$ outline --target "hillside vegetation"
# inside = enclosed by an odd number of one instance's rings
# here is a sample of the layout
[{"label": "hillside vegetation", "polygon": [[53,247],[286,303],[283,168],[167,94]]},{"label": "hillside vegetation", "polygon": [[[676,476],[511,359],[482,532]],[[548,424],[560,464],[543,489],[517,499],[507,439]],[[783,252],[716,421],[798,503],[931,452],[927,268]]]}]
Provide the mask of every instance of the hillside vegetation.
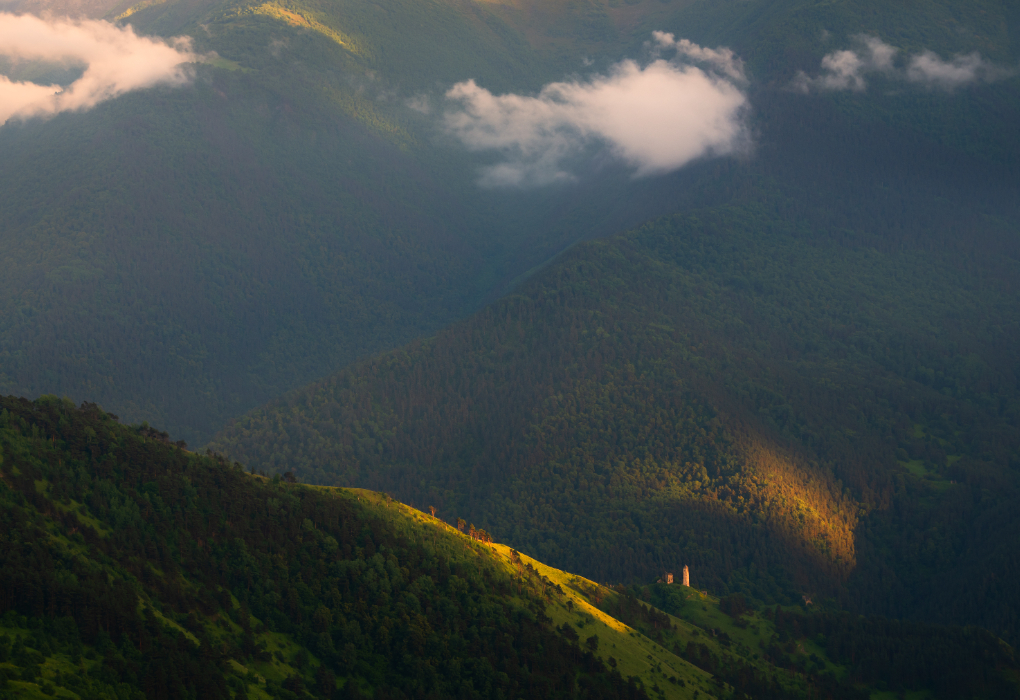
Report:
[{"label": "hillside vegetation", "polygon": [[268,473],[292,469],[305,481],[388,490],[403,499],[466,514],[510,544],[551,564],[602,581],[634,581],[691,563],[699,586],[781,602],[819,595],[837,596],[854,610],[982,624],[1015,639],[1019,600],[1005,582],[1018,563],[1017,520],[1009,505],[1016,492],[1020,406],[1013,344],[1019,333],[1015,261],[999,261],[1012,270],[997,276],[939,251],[888,250],[840,245],[813,231],[791,231],[757,212],[736,210],[666,218],[616,238],[578,246],[503,300],[435,336],[352,367],[247,415],[217,437],[211,447]]},{"label": "hillside vegetation", "polygon": [[[377,5],[245,5],[144,2],[127,17],[141,32],[192,33],[198,53],[216,57],[196,67],[193,84],[180,88],[155,88],[108,101],[87,112],[5,124],[0,129],[0,242],[7,274],[0,288],[0,390],[32,396],[48,392],[99,401],[129,418],[155,420],[193,444],[203,444],[225,420],[363,356],[432,332],[473,310],[502,283],[551,253],[547,245],[528,246],[536,232],[558,231],[565,217],[573,228],[552,236],[551,252],[587,233],[590,226],[573,227],[586,202],[550,202],[546,193],[522,198],[476,191],[473,161],[451,144],[437,144],[435,121],[407,107],[405,101],[422,89],[471,77],[505,85],[540,84],[553,74],[507,27],[442,3],[396,3],[382,13]],[[605,217],[608,233],[616,222],[641,220],[630,205],[610,202],[588,218]]]},{"label": "hillside vegetation", "polygon": [[52,397],[33,403],[4,397],[0,417],[2,546],[0,550],[0,664],[4,692],[25,696],[54,695],[88,698],[374,697],[378,698],[523,697],[643,698],[647,695],[588,652],[551,630],[540,597],[514,583],[510,566],[501,566],[485,547],[409,516],[393,519],[379,498],[347,491],[313,489],[247,475],[236,465],[186,452],[148,426],[125,427],[92,405],[77,409]]},{"label": "hillside vegetation", "polygon": [[272,479],[245,473],[240,464],[187,452],[149,425],[126,426],[90,403],[79,408],[50,396],[33,402],[7,397],[0,401],[0,697],[139,698],[598,698],[865,698],[878,688],[934,692],[936,697],[1015,698],[1018,664],[1010,647],[983,630],[910,625],[788,607],[754,611],[740,595],[721,599],[677,584],[610,588],[537,562],[459,520],[459,529],[377,492],[297,485],[290,474]]},{"label": "hillside vegetation", "polygon": [[[205,60],[190,87],[133,92],[84,112],[0,127],[0,236],[6,275],[0,287],[0,391],[34,397],[47,392],[97,402],[131,420],[153,420],[194,445],[204,444],[228,419],[369,355],[433,333],[505,293],[517,280],[579,240],[611,234],[674,211],[725,204],[766,208],[792,227],[841,231],[854,245],[898,241],[920,246],[964,244],[961,254],[989,258],[1012,255],[1018,208],[1017,77],[949,93],[880,83],[866,93],[800,95],[788,89],[797,70],[817,73],[823,55],[850,45],[856,32],[873,34],[905,51],[933,50],[945,58],[975,50],[1004,66],[1016,62],[1016,15],[1009,4],[926,2],[906,7],[859,0],[851,3],[641,2],[467,3],[450,0],[359,2],[23,2],[8,6],[36,12],[81,12],[133,25],[141,34],[190,35]],[[494,92],[532,94],[550,81],[605,71],[625,57],[646,61],[651,30],[671,31],[709,46],[731,46],[747,61],[754,153],[743,159],[710,160],[663,177],[637,179],[598,160],[574,185],[522,192],[479,190],[477,169],[492,156],[468,154],[440,128],[444,91],[467,78]],[[6,62],[23,78],[59,81]]]}]

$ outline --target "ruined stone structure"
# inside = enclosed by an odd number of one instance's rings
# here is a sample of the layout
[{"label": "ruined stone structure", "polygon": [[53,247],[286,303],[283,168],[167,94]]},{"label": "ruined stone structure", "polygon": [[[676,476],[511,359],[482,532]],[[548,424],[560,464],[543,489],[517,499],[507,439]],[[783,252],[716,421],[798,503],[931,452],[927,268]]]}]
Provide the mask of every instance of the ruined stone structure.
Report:
[{"label": "ruined stone structure", "polygon": [[672,573],[666,573],[665,576],[665,583],[668,584],[672,584],[674,579],[674,577]]},{"label": "ruined stone structure", "polygon": [[690,586],[689,569],[686,564],[683,569],[683,585],[688,587]]}]

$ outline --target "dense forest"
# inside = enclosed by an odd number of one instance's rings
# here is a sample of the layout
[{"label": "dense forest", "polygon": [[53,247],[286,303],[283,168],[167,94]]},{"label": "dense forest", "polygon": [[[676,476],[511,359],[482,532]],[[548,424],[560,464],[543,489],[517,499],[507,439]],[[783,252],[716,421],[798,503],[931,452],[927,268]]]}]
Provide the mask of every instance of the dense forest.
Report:
[{"label": "dense forest", "polygon": [[723,210],[660,220],[626,235],[577,247],[507,298],[435,336],[353,367],[244,417],[213,442],[214,448],[268,472],[291,470],[310,482],[388,489],[402,498],[464,512],[505,541],[550,563],[602,581],[645,580],[656,572],[692,563],[696,584],[721,592],[742,591],[761,601],[794,601],[804,595],[834,596],[855,611],[984,624],[1015,640],[1019,602],[1008,584],[1019,563],[1013,500],[1020,465],[1018,379],[1012,346],[1018,336],[1015,262],[1004,258],[1002,276],[975,271],[948,252],[845,246],[781,228],[754,210]]},{"label": "dense forest", "polygon": [[466,538],[386,521],[350,492],[323,491],[246,474],[237,464],[188,452],[148,425],[125,427],[92,404],[78,409],[53,397],[31,402],[4,397],[0,414],[2,526],[0,553],[0,672],[8,694],[65,688],[84,698],[373,697],[377,698],[512,697],[644,698],[648,696],[582,647],[572,644],[545,622],[542,600],[514,587],[511,576],[479,554]]},{"label": "dense forest", "polygon": [[[878,35],[906,52],[934,51],[945,58],[972,51],[1005,66],[1016,62],[1016,11],[1005,2],[926,2],[910,9],[869,0],[841,3],[659,2],[519,3],[383,2],[193,3],[80,3],[146,33],[187,34],[208,62],[196,66],[189,86],[133,92],[84,112],[0,126],[0,235],[7,275],[0,289],[0,391],[34,397],[46,393],[98,402],[130,420],[152,420],[194,445],[202,445],[231,418],[371,354],[433,333],[505,293],[515,282],[579,240],[608,235],[675,211],[725,204],[757,207],[783,223],[864,245],[954,246],[962,257],[1012,255],[1018,212],[1017,78],[972,86],[950,93],[878,83],[866,93],[801,95],[788,89],[797,71],[817,71],[823,56],[862,33]],[[597,158],[574,184],[523,191],[478,188],[477,170],[492,157],[467,153],[442,129],[443,91],[468,78],[493,91],[529,94],[565,76],[603,72],[625,57],[645,62],[652,30],[673,31],[706,46],[730,46],[746,61],[753,151],[738,158],[711,158],[662,177],[638,178]],[[68,3],[22,0],[12,6],[39,12]],[[4,64],[0,68],[22,79],[30,67]],[[408,106],[413,97],[432,107],[427,115]]]},{"label": "dense forest", "polygon": [[1018,661],[1009,647],[984,630],[939,627],[785,606],[757,610],[739,594],[720,599],[678,584],[610,588],[546,566],[501,544],[461,519],[456,528],[379,493],[301,485],[291,473],[268,479],[214,454],[194,455],[148,424],[126,426],[93,404],[74,405],[51,396],[32,402],[7,396],[0,403],[0,697],[139,698],[632,698],[824,698],[856,700],[880,689],[934,691],[939,698],[1005,698],[1017,696]]}]

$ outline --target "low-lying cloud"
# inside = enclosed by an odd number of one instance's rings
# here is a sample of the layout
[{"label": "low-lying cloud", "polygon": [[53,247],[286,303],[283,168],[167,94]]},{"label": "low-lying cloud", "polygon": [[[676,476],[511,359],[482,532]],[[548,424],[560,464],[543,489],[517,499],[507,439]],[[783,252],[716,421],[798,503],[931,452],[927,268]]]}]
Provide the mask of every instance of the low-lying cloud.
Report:
[{"label": "low-lying cloud", "polygon": [[80,77],[68,86],[46,85],[14,81],[0,74],[0,125],[10,119],[52,115],[65,111],[83,110],[129,91],[161,84],[181,85],[189,79],[187,64],[198,60],[186,38],[167,40],[138,36],[130,26],[123,27],[97,20],[43,19],[29,15],[0,14],[0,54],[14,60],[35,60],[67,65],[79,64],[86,67]]},{"label": "low-lying cloud", "polygon": [[982,58],[978,52],[955,56],[949,60],[944,60],[932,51],[926,51],[910,56],[901,57],[898,49],[883,42],[876,37],[861,35],[856,38],[858,49],[834,51],[823,58],[821,64],[822,72],[813,78],[801,71],[794,81],[794,87],[805,92],[813,89],[862,91],[867,89],[867,75],[879,75],[928,87],[950,90],[975,82],[990,82],[1014,75],[1015,71],[1000,67]]},{"label": "low-lying cloud", "polygon": [[[537,96],[494,95],[471,80],[454,85],[445,96],[455,105],[445,113],[445,127],[471,150],[500,152],[504,161],[483,170],[481,184],[488,186],[534,186],[576,178],[568,164],[591,147],[604,149],[634,169],[637,176],[667,173],[701,157],[733,153],[749,142],[744,117],[747,104],[742,63],[727,49],[707,49],[658,31],[653,36],[652,59],[646,66],[629,59],[616,64],[606,75],[546,85]],[[661,55],[670,50],[674,55],[668,60]]]}]

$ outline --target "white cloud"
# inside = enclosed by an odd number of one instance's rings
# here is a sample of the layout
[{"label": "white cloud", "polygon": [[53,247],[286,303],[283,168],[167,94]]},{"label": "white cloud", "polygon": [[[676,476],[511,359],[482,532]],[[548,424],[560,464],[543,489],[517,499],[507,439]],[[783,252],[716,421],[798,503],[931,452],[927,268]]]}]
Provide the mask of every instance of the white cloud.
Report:
[{"label": "white cloud", "polygon": [[734,53],[731,49],[725,47],[716,49],[702,47],[686,39],[676,40],[673,34],[655,30],[652,35],[658,50],[670,48],[676,49],[678,56],[685,57],[695,62],[703,63],[712,67],[738,82],[746,82],[743,63]]},{"label": "white cloud", "polygon": [[950,61],[944,61],[931,51],[926,51],[911,58],[906,70],[907,80],[945,89],[951,89],[977,80],[992,81],[1010,76],[1015,72],[1004,69],[986,61],[976,52],[966,55],[958,55]]},{"label": "white cloud", "polygon": [[65,87],[57,85],[43,86],[28,82],[17,82],[0,75],[0,124],[10,119],[52,115],[64,111],[83,110],[129,91],[164,83],[179,85],[187,81],[189,74],[186,64],[198,60],[186,38],[166,40],[137,36],[132,29],[97,20],[43,19],[29,15],[0,14],[0,54],[15,60],[39,60],[64,64],[84,64],[85,69],[79,79]]},{"label": "white cloud", "polygon": [[[669,172],[703,156],[730,154],[749,142],[743,117],[748,100],[736,83],[744,81],[742,66],[730,51],[704,49],[686,41],[675,42],[671,35],[655,33],[658,48],[676,48],[677,56],[672,60],[657,58],[644,67],[629,59],[619,63],[606,75],[595,75],[585,81],[549,83],[537,96],[495,95],[470,80],[456,85],[445,96],[456,105],[444,115],[446,128],[472,150],[500,152],[505,160],[484,170],[481,183],[488,186],[530,186],[575,178],[566,163],[592,146],[608,148],[609,152],[635,169],[637,176]],[[707,70],[680,62],[687,57],[712,67]]]},{"label": "white cloud", "polygon": [[896,67],[899,50],[874,37],[861,35],[855,38],[859,45],[858,49],[835,51],[823,57],[821,64],[822,73],[814,78],[800,71],[792,84],[795,88],[805,92],[814,89],[863,91],[868,86],[865,77],[869,74],[882,74],[889,78],[917,83],[949,90],[979,80],[991,81],[1012,75],[1014,71],[1006,70],[986,61],[976,52],[964,56],[959,55],[947,62],[929,50],[907,58],[905,68]]},{"label": "white cloud", "polygon": [[431,101],[428,95],[420,94],[412,97],[406,100],[405,103],[409,108],[422,114],[429,115],[432,111],[432,106]]}]

